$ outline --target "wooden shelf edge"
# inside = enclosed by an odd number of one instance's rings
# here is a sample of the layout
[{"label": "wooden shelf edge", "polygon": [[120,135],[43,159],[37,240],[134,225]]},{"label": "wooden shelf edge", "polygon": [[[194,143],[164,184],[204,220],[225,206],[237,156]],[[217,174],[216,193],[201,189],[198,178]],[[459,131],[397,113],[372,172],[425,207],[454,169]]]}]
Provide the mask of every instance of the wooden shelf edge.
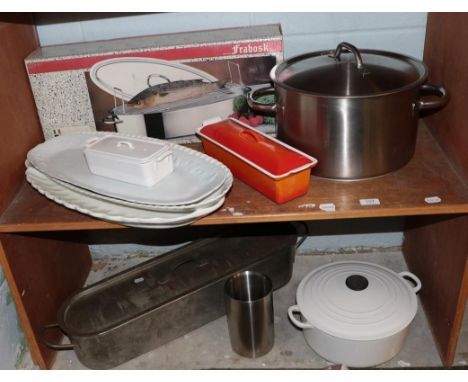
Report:
[{"label": "wooden shelf edge", "polygon": [[95,219],[90,219],[90,221],[79,223],[74,222],[66,223],[46,223],[20,224],[8,225],[10,224],[4,224],[0,225],[0,233],[16,233],[47,232],[70,231],[95,230],[118,229],[123,229],[128,227]]},{"label": "wooden shelf edge", "polygon": [[[468,205],[462,204],[461,205],[439,206],[434,206],[394,209],[396,208],[383,208],[370,210],[324,212],[320,211],[277,214],[237,215],[220,215],[216,213],[209,215],[198,220],[191,225],[195,226],[264,223],[296,221],[310,221],[344,219],[377,218],[407,216],[440,215],[454,214],[464,214],[468,213]],[[116,224],[96,219],[91,218],[82,222],[40,223],[12,224],[0,224],[0,233],[15,233],[65,231],[98,230],[117,229],[125,229],[130,227],[124,225]]]},{"label": "wooden shelf edge", "polygon": [[271,222],[300,221],[330,220],[339,219],[350,219],[388,217],[408,216],[431,215],[458,214],[468,213],[468,205],[460,204],[461,205],[416,207],[412,208],[383,208],[370,210],[343,211],[325,212],[319,211],[309,212],[286,213],[282,214],[269,214],[226,216],[220,216],[215,214],[202,218],[192,225],[207,225],[230,224],[256,223]]}]

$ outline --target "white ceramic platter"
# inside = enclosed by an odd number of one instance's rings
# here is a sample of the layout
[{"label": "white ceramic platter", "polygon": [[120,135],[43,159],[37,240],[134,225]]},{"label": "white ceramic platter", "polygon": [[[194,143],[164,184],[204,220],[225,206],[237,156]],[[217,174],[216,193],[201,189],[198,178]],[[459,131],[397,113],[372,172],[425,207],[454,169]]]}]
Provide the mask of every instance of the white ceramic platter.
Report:
[{"label": "white ceramic platter", "polygon": [[[232,174],[229,174],[222,186],[204,199],[196,203],[180,205],[157,205],[137,203],[114,198],[104,195],[98,194],[93,192],[55,178],[48,178],[52,181],[75,192],[97,199],[106,201],[117,204],[135,208],[145,209],[150,211],[169,212],[187,213],[202,208],[206,208],[211,206],[217,204],[220,199],[225,196],[232,186],[233,180]],[[25,168],[33,168],[27,159],[25,163]]]},{"label": "white ceramic platter", "polygon": [[128,101],[134,96],[150,86],[168,82],[165,78],[172,81],[179,80],[202,79],[209,81],[216,81],[217,78],[205,72],[189,66],[172,61],[148,58],[132,57],[125,57],[100,61],[93,66],[90,70],[90,78],[97,86],[109,94]]},{"label": "white ceramic platter", "polygon": [[195,203],[183,205],[157,205],[137,203],[114,198],[99,194],[93,193],[93,192],[56,179],[50,179],[62,186],[75,192],[101,200],[107,201],[112,203],[130,207],[162,212],[171,212],[186,213],[194,211],[201,208],[206,208],[218,203],[219,200],[228,192],[232,185],[233,180],[232,176],[226,179],[221,188],[209,195],[204,199]]},{"label": "white ceramic platter", "polygon": [[134,227],[147,228],[172,228],[190,224],[200,218],[207,215],[216,210],[224,203],[224,196],[215,204],[205,208],[198,209],[190,213],[164,212],[159,212],[119,205],[106,201],[93,198],[84,194],[75,192],[58,184],[34,168],[31,167],[26,170],[26,179],[31,185],[43,195],[59,204],[71,209],[93,217],[111,222]]},{"label": "white ceramic platter", "polygon": [[[62,135],[51,139],[37,146],[28,152],[27,159],[32,166],[48,176],[94,192],[102,195],[135,203],[170,206],[192,204],[199,202],[221,188],[227,179],[232,176],[229,169],[218,161],[202,153],[165,141],[173,150],[174,171],[168,176],[151,187],[140,186],[93,174],[89,171],[83,151],[85,146],[91,139],[110,133],[94,132]],[[154,138],[144,137],[137,137],[141,139],[155,140]],[[135,136],[117,134],[123,138]]]}]

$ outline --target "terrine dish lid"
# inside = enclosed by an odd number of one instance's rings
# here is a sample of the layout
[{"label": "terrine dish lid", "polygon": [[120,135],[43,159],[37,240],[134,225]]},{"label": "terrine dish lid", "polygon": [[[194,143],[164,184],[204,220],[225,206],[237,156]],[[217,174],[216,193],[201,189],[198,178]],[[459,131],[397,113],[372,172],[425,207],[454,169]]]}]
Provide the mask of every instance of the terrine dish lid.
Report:
[{"label": "terrine dish lid", "polygon": [[294,148],[233,118],[211,124],[205,125],[197,130],[197,134],[201,137],[220,147],[273,179],[281,179],[291,174],[296,173],[315,166],[317,163],[317,159]]}]

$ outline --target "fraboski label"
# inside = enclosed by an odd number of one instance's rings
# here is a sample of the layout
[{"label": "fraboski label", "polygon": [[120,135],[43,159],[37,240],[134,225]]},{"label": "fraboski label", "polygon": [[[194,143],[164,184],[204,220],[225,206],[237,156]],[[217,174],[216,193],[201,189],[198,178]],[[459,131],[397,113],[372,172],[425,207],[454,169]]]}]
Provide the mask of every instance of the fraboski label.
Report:
[{"label": "fraboski label", "polygon": [[233,45],[232,50],[232,54],[235,55],[253,54],[266,53],[270,53],[271,51],[271,47],[265,42],[264,42],[260,44],[255,44],[255,45],[250,43],[241,45],[242,44],[237,44]]},{"label": "fraboski label", "polygon": [[32,61],[27,63],[28,74],[36,74],[60,71],[73,70],[88,70],[95,64],[103,60],[126,57],[132,57],[153,58],[172,61],[188,62],[212,58],[236,56],[239,57],[245,57],[259,55],[269,55],[283,52],[283,43],[282,38],[262,41],[235,42],[190,46],[171,47],[152,50],[139,51],[122,53],[88,55],[84,55],[73,57]]}]

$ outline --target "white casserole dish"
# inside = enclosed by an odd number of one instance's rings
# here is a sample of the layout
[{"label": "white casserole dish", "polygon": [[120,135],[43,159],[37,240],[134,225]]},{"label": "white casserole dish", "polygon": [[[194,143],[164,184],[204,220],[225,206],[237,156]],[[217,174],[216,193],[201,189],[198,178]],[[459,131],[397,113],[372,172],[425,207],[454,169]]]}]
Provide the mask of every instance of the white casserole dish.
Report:
[{"label": "white casserole dish", "polygon": [[[356,261],[344,261],[327,264],[316,269],[304,277],[298,286],[296,298],[298,304],[288,308],[288,316],[295,326],[302,329],[307,343],[321,356],[331,362],[344,364],[351,367],[366,367],[378,365],[391,359],[402,349],[409,327],[417,311],[417,302],[416,293],[421,289],[421,282],[415,275],[409,272],[396,273],[387,268],[375,264]],[[293,314],[301,313],[303,321],[298,320]],[[410,285],[404,278],[410,279],[415,286]]]},{"label": "white casserole dish", "polygon": [[173,171],[172,151],[169,145],[159,142],[129,137],[123,137],[107,135],[101,138],[94,138],[89,141],[84,149],[84,153],[89,169],[93,174],[119,180],[125,182],[149,187],[157,183]]}]

